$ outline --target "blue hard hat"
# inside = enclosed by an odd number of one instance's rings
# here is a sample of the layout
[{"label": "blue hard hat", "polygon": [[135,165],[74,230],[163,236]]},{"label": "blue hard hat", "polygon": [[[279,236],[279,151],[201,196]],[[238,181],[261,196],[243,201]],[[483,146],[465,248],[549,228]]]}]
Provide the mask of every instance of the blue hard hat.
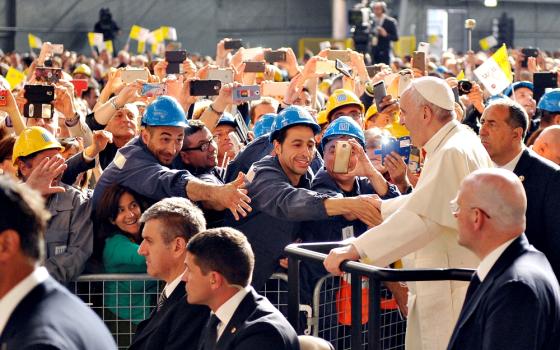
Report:
[{"label": "blue hard hat", "polygon": [[233,115],[228,112],[223,112],[217,124],[217,126],[224,125],[229,125],[233,127],[237,127],[237,123]]},{"label": "blue hard hat", "polygon": [[186,116],[180,104],[175,98],[168,96],[160,96],[147,106],[147,107],[142,119],[142,126],[173,126],[185,128],[187,125],[186,120]]},{"label": "blue hard hat", "polygon": [[323,149],[330,138],[338,136],[350,136],[356,139],[364,148],[365,146],[365,137],[363,132],[359,125],[351,118],[347,116],[342,116],[331,122],[325,131],[322,138],[321,142],[321,146]]},{"label": "blue hard hat", "polygon": [[302,125],[309,126],[313,130],[314,134],[318,134],[322,129],[311,115],[305,108],[298,106],[290,106],[279,113],[276,118],[274,124],[273,130],[270,135],[270,140],[271,142],[276,139],[281,131],[290,127],[298,125]]},{"label": "blue hard hat", "polygon": [[560,112],[560,88],[556,88],[551,90],[543,95],[539,101],[537,107],[538,109],[551,112]]},{"label": "blue hard hat", "polygon": [[261,117],[255,124],[253,128],[253,130],[255,137],[256,138],[269,133],[273,131],[273,125],[277,114],[273,113],[268,113],[261,116]]},{"label": "blue hard hat", "polygon": [[531,90],[532,91],[534,91],[534,84],[528,81],[519,81],[510,85],[504,90],[503,94],[506,96],[511,97],[514,91],[518,89],[519,88],[527,88]]}]

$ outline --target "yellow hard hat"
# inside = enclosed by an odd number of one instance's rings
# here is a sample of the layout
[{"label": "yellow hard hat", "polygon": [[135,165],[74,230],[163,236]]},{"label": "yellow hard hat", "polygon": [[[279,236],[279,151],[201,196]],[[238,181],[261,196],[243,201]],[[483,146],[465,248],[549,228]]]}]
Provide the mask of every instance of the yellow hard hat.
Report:
[{"label": "yellow hard hat", "polygon": [[318,112],[317,117],[317,123],[320,125],[327,123],[328,123],[327,114],[326,110],[322,110]]},{"label": "yellow hard hat", "polygon": [[83,74],[89,76],[87,77],[91,77],[91,68],[85,64],[79,64],[74,70],[72,73],[72,75],[79,74]]},{"label": "yellow hard hat", "polygon": [[367,110],[365,116],[365,121],[369,120],[370,118],[376,114],[378,113],[376,105],[374,102]]},{"label": "yellow hard hat", "polygon": [[328,95],[329,90],[332,84],[332,81],[329,79],[325,79],[319,83],[318,87],[319,91],[320,91],[325,94]]},{"label": "yellow hard hat", "polygon": [[344,89],[336,89],[331,95],[328,100],[326,105],[326,109],[327,119],[328,119],[333,111],[338,108],[343,106],[350,105],[356,105],[360,107],[363,114],[364,112],[364,105],[356,95],[351,91]]},{"label": "yellow hard hat", "polygon": [[18,137],[14,145],[12,159],[15,166],[19,157],[24,157],[40,151],[51,149],[58,149],[62,152],[64,148],[48,130],[38,126],[32,126],[24,129]]}]

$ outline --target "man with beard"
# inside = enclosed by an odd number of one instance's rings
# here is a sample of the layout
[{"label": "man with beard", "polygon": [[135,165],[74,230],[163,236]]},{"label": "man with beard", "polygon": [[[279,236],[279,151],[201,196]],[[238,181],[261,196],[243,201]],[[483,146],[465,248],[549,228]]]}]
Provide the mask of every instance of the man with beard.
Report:
[{"label": "man with beard", "polygon": [[186,170],[173,170],[169,168],[182,147],[186,122],[185,114],[182,107],[173,97],[165,96],[160,96],[148,106],[142,120],[142,126],[141,135],[129,142],[126,146],[119,149],[114,159],[101,176],[94,192],[93,199],[95,206],[106,187],[112,184],[117,183],[134,191],[144,197],[148,204],[152,204],[166,197],[186,197],[194,201],[200,201],[208,208],[216,210],[230,209],[236,219],[250,211],[249,198],[245,195],[246,191],[240,188],[243,183],[243,173],[231,183],[223,185],[212,184],[199,180]]},{"label": "man with beard", "polygon": [[60,175],[44,188],[38,188],[34,182],[37,178],[50,180],[48,173],[61,173],[65,167],[63,158],[60,154],[64,149],[51,133],[43,128],[35,126],[26,129],[20,134],[14,146],[13,159],[14,164],[18,169],[18,177],[36,189],[40,190],[46,200],[46,206],[51,215],[45,235],[47,257],[45,262],[45,266],[52,277],[62,283],[69,282],[79,276],[93,250],[93,230],[90,218],[90,207],[84,195],[76,189],[60,182]]}]

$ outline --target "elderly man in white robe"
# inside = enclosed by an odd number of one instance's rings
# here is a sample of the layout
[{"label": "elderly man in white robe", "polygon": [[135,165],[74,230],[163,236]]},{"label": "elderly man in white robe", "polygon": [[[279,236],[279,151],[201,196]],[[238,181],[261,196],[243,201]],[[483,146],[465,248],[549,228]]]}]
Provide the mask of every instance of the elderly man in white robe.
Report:
[{"label": "elderly man in white robe", "polygon": [[[451,89],[444,80],[432,77],[423,77],[414,80],[409,88],[402,94],[400,102],[401,121],[409,129],[412,141],[415,145],[422,148],[426,155],[424,167],[416,187],[409,195],[378,201],[378,206],[384,220],[381,224],[369,230],[346,246],[332,250],[324,263],[327,270],[334,274],[341,274],[339,266],[342,261],[364,259],[377,266],[385,266],[401,258],[405,268],[476,268],[479,262],[477,257],[457,243],[458,230],[456,222],[450,213],[449,203],[455,196],[464,177],[476,169],[493,167],[492,162],[476,134],[456,120],[454,110],[454,97]],[[408,282],[409,290],[406,350],[437,350],[446,348],[462,306],[468,283],[456,281],[429,281],[425,282]]]}]

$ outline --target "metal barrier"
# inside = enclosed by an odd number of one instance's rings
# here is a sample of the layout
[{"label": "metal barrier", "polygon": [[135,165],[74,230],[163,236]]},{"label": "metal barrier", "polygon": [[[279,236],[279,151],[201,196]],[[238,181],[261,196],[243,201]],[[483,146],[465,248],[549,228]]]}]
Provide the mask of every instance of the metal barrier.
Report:
[{"label": "metal barrier", "polygon": [[[76,281],[69,284],[68,289],[88,305],[104,322],[109,329],[120,349],[127,349],[130,345],[138,323],[148,317],[157,303],[157,299],[166,283],[155,279],[146,274],[91,274],[80,276]],[[258,292],[268,298],[273,305],[286,315],[288,307],[288,293],[287,274],[275,273],[270,277],[263,290]],[[307,320],[312,318],[312,308],[308,305],[301,305],[300,309],[306,314]],[[309,325],[306,334],[312,333]]]},{"label": "metal barrier", "polygon": [[[387,334],[383,331],[381,320],[382,312],[381,303],[381,281],[420,281],[453,280],[469,281],[474,270],[466,269],[393,269],[381,268],[352,261],[346,261],[341,264],[341,270],[350,274],[351,303],[350,324],[350,349],[357,350],[366,347],[374,350],[399,348],[399,345],[382,336]],[[299,329],[298,305],[300,300],[299,275],[299,264],[302,260],[323,262],[330,250],[345,245],[339,242],[335,243],[316,243],[292,244],[286,247],[285,252],[289,258],[288,269],[289,282],[288,295],[288,319],[295,329]],[[367,324],[363,325],[362,290],[363,276],[369,280],[369,286],[366,299],[369,305],[367,309]],[[345,341],[339,342],[341,336],[337,335],[338,344],[333,344],[337,349],[346,348]]]}]

